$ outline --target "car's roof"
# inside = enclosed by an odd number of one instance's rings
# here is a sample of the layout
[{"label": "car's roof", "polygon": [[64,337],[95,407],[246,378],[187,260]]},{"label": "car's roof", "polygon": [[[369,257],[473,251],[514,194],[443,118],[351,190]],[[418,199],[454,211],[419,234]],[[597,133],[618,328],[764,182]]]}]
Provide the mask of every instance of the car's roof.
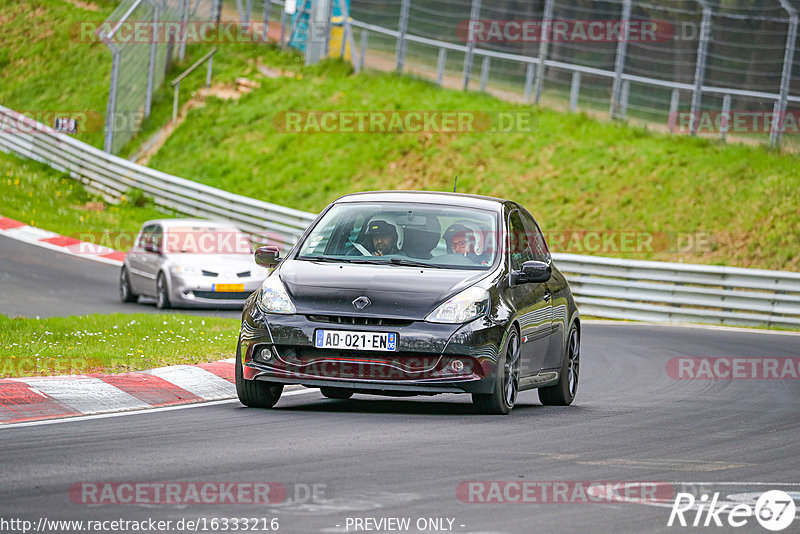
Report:
[{"label": "car's roof", "polygon": [[166,228],[193,226],[208,228],[208,227],[219,228],[236,228],[236,225],[227,221],[220,221],[192,218],[166,218],[162,219],[155,219],[143,223],[142,227],[154,224],[159,224]]},{"label": "car's roof", "polygon": [[509,201],[504,199],[486,196],[458,193],[427,191],[372,191],[348,194],[334,201],[337,203],[352,202],[415,202],[445,205],[481,208],[496,210]]}]

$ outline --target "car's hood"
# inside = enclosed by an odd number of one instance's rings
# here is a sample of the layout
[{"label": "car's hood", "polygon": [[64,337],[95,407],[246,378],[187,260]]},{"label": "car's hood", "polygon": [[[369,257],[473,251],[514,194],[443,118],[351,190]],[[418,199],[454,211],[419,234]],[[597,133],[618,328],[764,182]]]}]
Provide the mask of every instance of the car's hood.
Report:
[{"label": "car's hood", "polygon": [[[393,265],[370,265],[323,263],[309,261],[287,260],[280,267],[279,275],[300,314],[378,317],[421,320],[439,304],[458,291],[468,287],[487,275],[487,271],[418,268]],[[366,296],[372,303],[359,311],[352,302],[360,296]]]},{"label": "car's hood", "polygon": [[248,271],[256,272],[260,269],[256,265],[252,255],[248,254],[200,254],[180,253],[168,255],[169,264],[194,267],[222,274],[238,273]]}]

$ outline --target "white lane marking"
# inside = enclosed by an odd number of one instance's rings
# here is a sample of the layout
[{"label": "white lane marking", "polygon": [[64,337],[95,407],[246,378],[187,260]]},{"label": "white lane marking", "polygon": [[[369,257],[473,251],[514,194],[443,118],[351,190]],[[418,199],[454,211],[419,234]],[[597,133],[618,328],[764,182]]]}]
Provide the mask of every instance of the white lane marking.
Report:
[{"label": "white lane marking", "polygon": [[235,393],[235,386],[230,382],[202,368],[184,365],[174,366],[152,369],[143,372],[161,378],[203,399],[212,400],[227,398]]},{"label": "white lane marking", "polygon": [[146,408],[150,405],[112,385],[93,377],[72,377],[55,379],[39,378],[28,378],[16,379],[38,390],[60,402],[69,406],[82,413],[87,414],[111,411],[130,410]]},{"label": "white lane marking", "polygon": [[594,319],[582,320],[583,324],[605,325],[618,326],[642,326],[671,327],[690,328],[731,332],[754,333],[774,335],[800,336],[800,332],[788,330],[784,331],[778,330],[768,330],[744,327],[734,327],[730,326],[683,323],[678,322],[674,323],[618,320]]},{"label": "white lane marking", "polygon": [[707,472],[712,471],[735,469],[753,465],[749,463],[733,463],[718,461],[710,461],[679,459],[641,459],[619,458],[611,458],[603,460],[575,460],[577,464],[613,467],[622,467],[648,469],[656,468],[675,469]]},{"label": "white lane marking", "polygon": [[45,398],[48,398],[47,395],[42,392],[36,388],[34,387],[29,387],[28,389],[32,392]]},{"label": "white lane marking", "polygon": [[231,358],[227,358],[219,361],[227,363],[235,364],[236,360],[235,356]]},{"label": "white lane marking", "polygon": [[[49,231],[26,225],[4,230],[3,235],[19,240],[30,242],[37,242],[43,239],[47,239],[60,236],[60,235]],[[48,243],[49,246],[55,246]]]},{"label": "white lane marking", "polygon": [[749,481],[743,482],[721,482],[717,481],[713,482],[712,481],[704,482],[687,482],[683,481],[681,482],[664,482],[666,483],[676,485],[722,485],[720,486],[729,485],[760,485],[783,486],[800,486],[800,483],[786,482],[753,482]]},{"label": "white lane marking", "polygon": [[[153,408],[130,411],[87,415],[44,420],[15,423],[4,423],[1,425],[4,430],[8,428],[27,427],[31,427],[76,422],[100,419],[104,419],[136,415],[140,415],[202,407],[221,405],[235,403],[239,403],[237,398],[212,401],[191,403],[182,405]],[[303,387],[303,389],[284,391],[282,397],[313,393],[318,393],[319,389],[315,388],[308,389]]]},{"label": "white lane marking", "polygon": [[86,254],[77,254],[70,251],[68,247],[64,247],[41,241],[41,239],[45,239],[55,237],[60,237],[60,235],[51,232],[28,226],[24,226],[5,230],[0,230],[0,236],[4,236],[22,242],[70,255],[70,256],[84,258],[89,260],[116,266],[122,266],[122,261],[110,258],[104,258],[98,255]]}]

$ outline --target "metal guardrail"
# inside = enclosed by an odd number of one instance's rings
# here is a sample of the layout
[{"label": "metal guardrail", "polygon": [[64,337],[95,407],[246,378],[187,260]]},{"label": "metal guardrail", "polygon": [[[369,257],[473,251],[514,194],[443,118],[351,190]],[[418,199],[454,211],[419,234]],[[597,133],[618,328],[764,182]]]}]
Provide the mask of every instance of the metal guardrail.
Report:
[{"label": "metal guardrail", "polygon": [[582,314],[602,317],[663,322],[682,322],[750,326],[800,327],[800,273],[768,270],[622,259],[560,253],[553,253],[559,268],[567,277]]},{"label": "metal guardrail", "polygon": [[[553,253],[558,265],[566,275],[583,314],[602,317],[663,322],[681,322],[800,327],[800,273],[622,259],[560,253]],[[81,181],[89,189],[117,199],[133,187],[144,191],[159,206],[185,214],[232,221],[248,232],[266,236],[286,248],[290,247],[316,215],[238,195],[142,166],[104,152],[21,115],[0,105],[0,124],[20,124],[19,132],[0,129],[0,150],[40,161]]]},{"label": "metal guardrail", "polygon": [[261,235],[285,249],[291,246],[313,219],[315,215],[235,194],[133,163],[95,148],[0,105],[0,124],[17,126],[15,131],[0,128],[0,150],[39,161],[80,181],[89,189],[110,198],[118,199],[132,188],[141,190],[159,206],[187,215],[226,220],[236,223],[243,231]]}]

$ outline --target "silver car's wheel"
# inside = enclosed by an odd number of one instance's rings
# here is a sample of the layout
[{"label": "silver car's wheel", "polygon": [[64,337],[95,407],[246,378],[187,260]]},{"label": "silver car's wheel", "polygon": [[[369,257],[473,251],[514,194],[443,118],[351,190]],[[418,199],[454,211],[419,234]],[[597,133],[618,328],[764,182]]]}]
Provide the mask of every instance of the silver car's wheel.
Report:
[{"label": "silver car's wheel", "polygon": [[157,307],[161,309],[165,309],[170,308],[171,305],[169,297],[169,288],[164,273],[159,273],[157,280]]},{"label": "silver car's wheel", "polygon": [[124,303],[128,303],[137,301],[137,296],[132,291],[129,278],[129,275],[126,268],[123,266],[120,273],[119,286],[119,290],[120,300]]}]

